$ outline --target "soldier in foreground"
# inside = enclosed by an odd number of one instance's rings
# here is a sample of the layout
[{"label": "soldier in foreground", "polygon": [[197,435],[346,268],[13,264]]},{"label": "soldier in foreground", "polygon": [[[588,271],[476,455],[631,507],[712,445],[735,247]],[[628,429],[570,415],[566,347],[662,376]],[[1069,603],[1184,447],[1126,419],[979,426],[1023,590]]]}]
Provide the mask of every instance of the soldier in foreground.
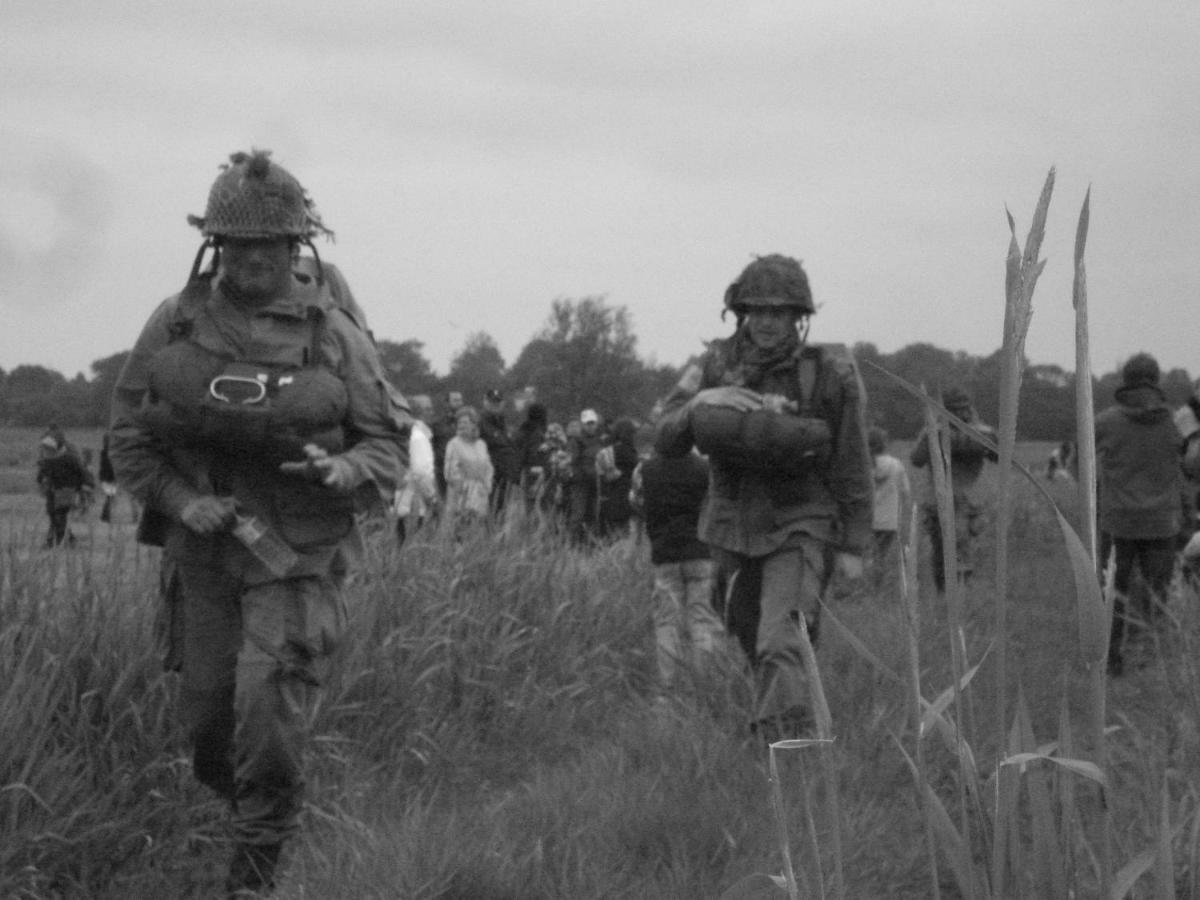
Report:
[{"label": "soldier in foreground", "polygon": [[[213,184],[204,218],[189,218],[206,236],[184,290],[162,303],[146,324],[114,389],[111,454],[118,478],[146,507],[139,538],[164,546],[164,566],[180,592],[181,634],[182,711],[193,743],[195,776],[231,802],[234,849],[226,885],[230,897],[271,891],[282,846],[298,829],[304,781],[301,765],[304,715],[346,623],[340,586],[357,550],[356,510],[381,507],[391,499],[404,462],[407,409],[389,389],[370,336],[352,314],[335,304],[318,262],[313,276],[295,269],[299,245],[326,231],[299,182],[264,152],[236,153]],[[200,265],[207,249],[214,251],[214,266],[203,273]]]},{"label": "soldier in foreground", "polygon": [[863,576],[863,556],[872,541],[872,468],[864,419],[865,395],[853,356],[844,346],[807,343],[809,320],[815,309],[806,274],[796,259],[772,254],[752,261],[725,293],[725,308],[735,314],[737,327],[731,338],[711,342],[699,361],[688,368],[666,401],[655,444],[664,456],[682,456],[695,445],[710,459],[710,487],[700,521],[699,536],[710,545],[728,588],[725,619],[755,667],[758,689],[750,726],[769,739],[804,734],[812,723],[800,629],[802,622],[815,639],[820,597],[834,572],[854,581]]}]

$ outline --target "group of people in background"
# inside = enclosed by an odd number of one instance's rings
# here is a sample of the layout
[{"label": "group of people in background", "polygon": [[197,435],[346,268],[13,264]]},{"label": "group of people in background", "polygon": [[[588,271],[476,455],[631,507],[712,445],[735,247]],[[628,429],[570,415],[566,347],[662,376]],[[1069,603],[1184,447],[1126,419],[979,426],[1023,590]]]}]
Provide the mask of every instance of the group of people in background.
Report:
[{"label": "group of people in background", "polygon": [[439,416],[428,394],[408,398],[416,424],[410,437],[409,464],[393,505],[401,544],[413,528],[432,516],[446,514],[458,532],[503,514],[510,502],[522,502],[525,513],[567,533],[578,546],[617,537],[627,532],[631,516],[629,495],[634,470],[640,459],[636,443],[637,426],[632,419],[620,418],[606,428],[598,411],[589,407],[565,423],[550,422],[544,404],[527,398],[515,408],[525,416],[513,427],[506,420],[506,400],[497,388],[486,391],[478,408],[465,403],[461,392],[449,391]]}]

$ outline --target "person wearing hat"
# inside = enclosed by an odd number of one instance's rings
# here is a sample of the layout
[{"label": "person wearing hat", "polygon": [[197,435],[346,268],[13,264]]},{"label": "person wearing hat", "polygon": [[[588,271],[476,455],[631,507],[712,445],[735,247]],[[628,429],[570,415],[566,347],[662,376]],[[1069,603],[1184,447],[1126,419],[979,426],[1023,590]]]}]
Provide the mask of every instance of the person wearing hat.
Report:
[{"label": "person wearing hat", "polygon": [[567,529],[571,539],[581,546],[598,534],[599,478],[596,467],[596,459],[605,444],[600,430],[601,418],[595,409],[585,408],[579,415],[579,434],[571,437],[571,477],[567,487]]},{"label": "person wearing hat", "polygon": [[[1162,615],[1168,598],[1168,587],[1173,574],[1177,539],[1183,524],[1183,479],[1180,435],[1159,384],[1159,365],[1149,353],[1137,353],[1122,366],[1122,385],[1115,392],[1115,404],[1096,415],[1095,424],[1101,568],[1104,572],[1110,552],[1115,556],[1113,620],[1108,655],[1109,672],[1115,676],[1123,673],[1126,641]],[[1148,592],[1141,595],[1136,611],[1131,608],[1129,593],[1135,566],[1140,572]]]},{"label": "person wearing hat", "polygon": [[[271,892],[283,846],[299,829],[304,798],[303,737],[309,709],[346,624],[342,585],[361,548],[356,514],[386,509],[407,459],[408,410],[405,399],[391,390],[371,337],[352,310],[340,304],[311,243],[316,234],[329,234],[300,183],[265,151],[233,154],[211,186],[205,216],[188,218],[205,236],[184,289],[161,303],[146,323],[114,387],[110,453],[118,481],[144,504],[138,539],[164,547],[164,581],[171,583],[182,624],[168,657],[180,665],[182,714],[192,744],[194,775],[229,802],[234,845],[226,885],[230,897]],[[307,270],[299,264],[301,244],[314,254]]]},{"label": "person wearing hat", "polygon": [[[976,440],[954,422],[949,422],[950,470],[955,519],[955,552],[959,580],[969,581],[973,574],[976,540],[985,529],[987,509],[982,497],[981,478],[986,461],[996,462],[998,458],[996,453]],[[931,467],[922,509],[924,528],[930,544],[932,572],[937,592],[945,592],[945,562],[937,500],[933,485],[933,475]],[[943,392],[942,403],[946,410],[981,435],[995,442],[996,434],[994,429],[980,420],[970,396],[962,387],[954,386]],[[917,468],[929,468],[930,455],[928,432],[922,429],[910,454],[910,462]]]},{"label": "person wearing hat", "polygon": [[669,459],[683,456],[695,446],[710,459],[710,486],[699,521],[699,537],[712,548],[722,583],[728,585],[724,616],[754,668],[756,688],[750,728],[768,740],[805,735],[814,722],[804,661],[805,633],[816,636],[820,598],[834,574],[853,581],[863,576],[863,557],[872,542],[872,480],[864,413],[866,396],[853,355],[844,345],[814,344],[807,341],[810,319],[816,310],[805,271],[796,259],[775,254],[753,260],[724,293],[725,310],[734,312],[737,327],[731,337],[712,341],[700,359],[686,368],[679,383],[664,401],[655,441],[656,451]]}]

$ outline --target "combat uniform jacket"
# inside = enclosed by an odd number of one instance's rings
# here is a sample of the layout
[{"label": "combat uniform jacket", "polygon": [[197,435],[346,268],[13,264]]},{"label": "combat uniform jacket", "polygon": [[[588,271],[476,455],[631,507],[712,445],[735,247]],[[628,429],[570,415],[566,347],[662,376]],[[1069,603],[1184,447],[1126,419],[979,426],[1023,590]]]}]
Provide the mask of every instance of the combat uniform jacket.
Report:
[{"label": "combat uniform jacket", "polygon": [[[738,468],[715,456],[710,458],[710,489],[699,521],[699,535],[708,545],[751,557],[765,556],[783,547],[795,535],[808,535],[842,551],[862,556],[872,539],[873,482],[871,458],[866,444],[865,392],[851,352],[842,345],[813,345],[799,348],[787,365],[776,367],[750,384],[734,356],[733,340],[713,341],[701,359],[686,370],[679,384],[666,399],[655,442],[660,454],[679,457],[695,444],[687,402],[702,389],[724,386],[743,386],[759,393],[781,394],[827,424],[832,444],[827,458],[795,474]],[[805,353],[815,364],[813,383],[808,397],[800,373]]]},{"label": "combat uniform jacket", "polygon": [[[354,512],[381,508],[391,500],[407,459],[406,432],[411,419],[403,399],[391,390],[369,335],[312,280],[297,275],[286,293],[264,307],[243,311],[221,290],[218,277],[184,292],[201,298],[186,339],[178,336],[182,293],[165,300],[147,322],[118,380],[114,393],[111,429],[111,454],[118,477],[133,495],[170,522],[163,539],[169,552],[212,555],[217,542],[220,557],[243,569],[248,581],[268,580],[266,569],[256,572],[252,558],[228,534],[196,535],[180,523],[180,513],[191,500],[203,495],[233,496],[240,511],[259,516],[279,533],[302,557],[292,575],[323,574],[329,570],[336,553],[355,543]],[[279,472],[277,460],[266,461],[259,455],[165,440],[148,426],[143,412],[156,356],[175,340],[190,340],[206,350],[234,360],[251,360],[260,364],[300,366],[309,365],[315,317],[320,319],[318,364],[333,373],[345,385],[347,401],[342,425],[346,448],[342,455],[353,467],[357,489],[348,497],[303,477]]]},{"label": "combat uniform jacket", "polygon": [[1099,517],[1101,530],[1120,539],[1161,539],[1176,536],[1182,527],[1183,472],[1181,464],[1179,435],[1161,390],[1156,386],[1122,387],[1115,392],[1117,403],[1098,414],[1095,419],[1096,451],[1099,473]]}]

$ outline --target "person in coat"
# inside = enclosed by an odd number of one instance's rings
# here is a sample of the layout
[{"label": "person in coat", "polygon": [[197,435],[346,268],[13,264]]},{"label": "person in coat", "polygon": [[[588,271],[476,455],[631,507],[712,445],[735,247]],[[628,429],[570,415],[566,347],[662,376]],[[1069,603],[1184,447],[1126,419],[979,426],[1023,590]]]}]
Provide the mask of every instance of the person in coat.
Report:
[{"label": "person in coat", "polygon": [[[1160,373],[1157,361],[1148,353],[1137,353],[1122,367],[1122,383],[1115,393],[1115,403],[1096,415],[1095,423],[1101,566],[1114,557],[1114,606],[1108,658],[1109,673],[1120,676],[1124,670],[1126,640],[1161,618],[1167,604],[1169,584],[1173,575],[1178,536],[1183,525],[1183,477],[1180,436],[1159,384]],[[1136,606],[1129,601],[1134,569],[1139,570],[1147,589]]]},{"label": "person in coat", "polygon": [[64,544],[73,545],[76,540],[68,525],[72,510],[84,504],[94,488],[94,479],[74,445],[69,442],[57,425],[51,425],[39,441],[36,469],[36,483],[45,500],[48,528],[44,544],[48,549]]}]

